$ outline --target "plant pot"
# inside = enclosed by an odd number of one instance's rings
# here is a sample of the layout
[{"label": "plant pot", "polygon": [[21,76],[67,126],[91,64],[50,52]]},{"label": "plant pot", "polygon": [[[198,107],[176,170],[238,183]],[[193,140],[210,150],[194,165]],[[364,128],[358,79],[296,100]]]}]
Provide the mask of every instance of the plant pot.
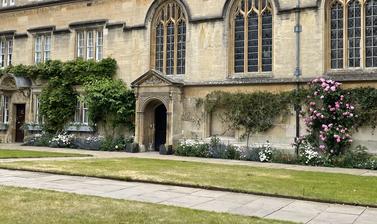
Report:
[{"label": "plant pot", "polygon": [[173,155],[174,153],[173,146],[171,145],[168,146],[167,155]]},{"label": "plant pot", "polygon": [[140,152],[139,147],[140,146],[136,143],[129,143],[127,144],[126,145],[126,152],[132,153],[136,153]]},{"label": "plant pot", "polygon": [[162,155],[167,155],[167,151],[165,145],[160,145],[159,150],[159,154]]}]

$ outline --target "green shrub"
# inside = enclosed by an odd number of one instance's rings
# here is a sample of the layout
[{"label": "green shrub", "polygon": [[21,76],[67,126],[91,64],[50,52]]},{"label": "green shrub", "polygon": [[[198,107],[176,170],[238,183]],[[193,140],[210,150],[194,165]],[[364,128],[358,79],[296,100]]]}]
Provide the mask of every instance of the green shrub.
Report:
[{"label": "green shrub", "polygon": [[107,137],[101,141],[100,148],[100,150],[105,151],[126,151],[126,149],[127,145],[133,143],[133,138],[127,138],[123,137],[115,138]]},{"label": "green shrub", "polygon": [[371,169],[377,169],[377,161],[376,157],[367,152],[368,150],[366,147],[362,146],[358,146],[354,149],[348,150],[342,155],[336,158],[332,161],[334,166],[348,168],[352,168]]},{"label": "green shrub", "polygon": [[271,161],[275,163],[293,164],[297,164],[298,163],[298,159],[296,155],[291,152],[290,152],[286,150],[273,150]]},{"label": "green shrub", "polygon": [[53,135],[49,133],[43,133],[39,134],[36,134],[26,137],[23,145],[28,146],[36,146],[45,147],[49,147],[51,141],[53,137]]}]

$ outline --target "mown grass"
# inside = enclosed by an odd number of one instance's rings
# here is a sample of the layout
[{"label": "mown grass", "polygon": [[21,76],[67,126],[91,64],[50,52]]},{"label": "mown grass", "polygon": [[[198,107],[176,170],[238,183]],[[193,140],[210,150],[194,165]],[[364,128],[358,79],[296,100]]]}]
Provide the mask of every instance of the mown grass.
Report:
[{"label": "mown grass", "polygon": [[78,157],[91,156],[89,155],[71,153],[48,152],[46,151],[34,151],[24,150],[20,150],[14,149],[16,150],[6,149],[0,149],[0,159],[4,159],[21,158],[40,158],[59,157]]},{"label": "mown grass", "polygon": [[103,198],[91,196],[84,196],[66,193],[61,193],[42,190],[30,190],[21,188],[5,187],[0,187],[0,201],[5,203],[0,203],[0,211],[1,223],[6,224],[40,224],[44,223],[53,224],[90,224],[94,223],[103,224],[112,224],[116,223],[129,224],[143,224],[147,223],[160,224],[259,224],[287,224],[291,222],[276,221],[272,220],[249,217],[245,217],[221,213],[208,212],[168,206]]},{"label": "mown grass", "polygon": [[377,206],[377,177],[370,177],[351,175],[330,173],[299,171],[280,169],[259,168],[246,166],[234,165],[211,164],[192,162],[131,158],[123,159],[92,159],[76,161],[75,160],[65,161],[35,161],[4,163],[0,163],[0,168],[18,169],[36,171],[45,171],[62,174],[80,175],[107,178],[112,178],[124,180],[147,181],[158,183],[193,186],[208,188],[216,188],[235,191],[253,193],[283,196],[322,201]]}]

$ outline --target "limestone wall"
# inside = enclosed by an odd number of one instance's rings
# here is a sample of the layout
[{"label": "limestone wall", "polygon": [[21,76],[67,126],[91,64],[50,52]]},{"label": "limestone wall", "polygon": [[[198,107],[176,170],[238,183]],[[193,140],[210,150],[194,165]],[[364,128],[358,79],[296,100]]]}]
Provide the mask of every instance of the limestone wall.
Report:
[{"label": "limestone wall", "polygon": [[[79,1],[57,5],[12,11],[1,11],[0,31],[15,30],[17,34],[27,33],[27,37],[16,38],[14,48],[14,63],[32,64],[33,60],[33,41],[32,34],[26,31],[31,28],[50,26],[56,26],[56,30],[67,29],[71,23],[93,20],[107,19],[108,23],[125,22],[127,27],[141,26],[146,24],[146,28],[132,29],[125,31],[121,27],[104,30],[104,56],[114,57],[119,62],[119,69],[118,76],[128,84],[147,71],[150,67],[150,21],[154,8],[162,1],[142,0],[95,0],[91,1]],[[229,19],[226,13],[232,1],[220,0],[185,0],[186,10],[191,20],[188,24],[186,62],[187,71],[184,78],[188,81],[195,82],[217,80],[224,80],[230,75],[228,66],[229,32]],[[287,0],[282,1],[273,1],[274,9],[274,31],[273,78],[292,78],[295,68],[295,34],[293,30],[295,23],[295,15],[293,11],[289,11],[294,6]],[[323,64],[323,9],[305,9],[302,14],[303,31],[302,36],[302,65],[304,77],[312,77],[322,75],[324,71]],[[67,60],[74,59],[75,51],[75,32],[71,28],[71,33],[62,33],[53,35],[52,59]],[[280,12],[284,9],[288,11]],[[222,18],[224,12],[225,18]]]}]

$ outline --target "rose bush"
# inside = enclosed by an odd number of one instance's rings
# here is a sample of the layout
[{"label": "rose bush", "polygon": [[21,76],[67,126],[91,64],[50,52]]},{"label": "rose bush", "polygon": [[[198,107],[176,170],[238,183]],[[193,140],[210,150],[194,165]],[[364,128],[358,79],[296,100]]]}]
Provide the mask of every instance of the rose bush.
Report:
[{"label": "rose bush", "polygon": [[310,90],[311,94],[308,97],[308,110],[305,122],[308,128],[309,135],[305,139],[310,139],[312,144],[323,152],[327,153],[330,157],[342,154],[353,141],[351,136],[357,116],[355,113],[355,108],[351,103],[351,99],[350,94],[344,94],[341,88],[341,83],[332,80],[328,80],[323,78],[313,80],[310,84]]}]

